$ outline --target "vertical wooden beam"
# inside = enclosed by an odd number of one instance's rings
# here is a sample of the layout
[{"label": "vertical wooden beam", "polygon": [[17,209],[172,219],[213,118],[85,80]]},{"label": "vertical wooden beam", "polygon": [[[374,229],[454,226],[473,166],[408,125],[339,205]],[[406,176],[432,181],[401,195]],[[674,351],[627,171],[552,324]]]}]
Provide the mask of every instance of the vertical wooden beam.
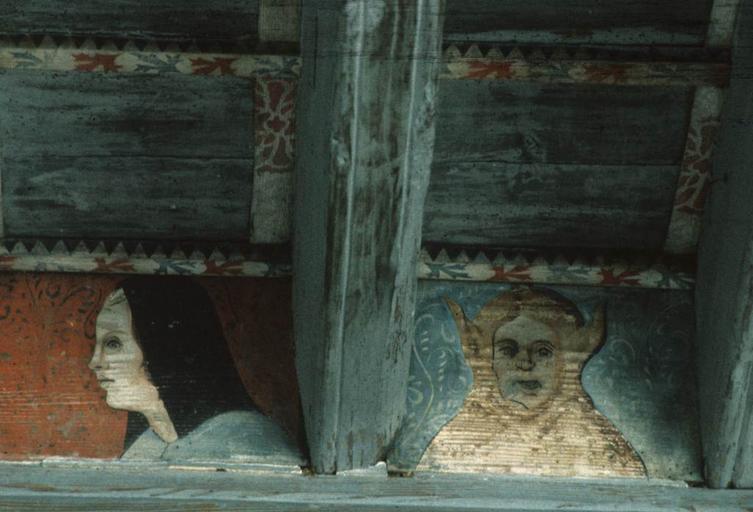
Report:
[{"label": "vertical wooden beam", "polygon": [[702,231],[697,286],[699,391],[702,433],[707,480],[712,487],[753,487],[753,349],[753,0],[742,0],[733,56],[733,74],[722,120],[713,170],[713,184]]},{"label": "vertical wooden beam", "polygon": [[297,362],[312,462],[315,471],[326,473],[374,464],[381,459],[404,415],[412,337],[417,264],[423,211],[433,151],[436,92],[440,59],[443,0],[312,0],[303,2],[303,70],[298,101],[298,136],[294,240],[294,301]]}]

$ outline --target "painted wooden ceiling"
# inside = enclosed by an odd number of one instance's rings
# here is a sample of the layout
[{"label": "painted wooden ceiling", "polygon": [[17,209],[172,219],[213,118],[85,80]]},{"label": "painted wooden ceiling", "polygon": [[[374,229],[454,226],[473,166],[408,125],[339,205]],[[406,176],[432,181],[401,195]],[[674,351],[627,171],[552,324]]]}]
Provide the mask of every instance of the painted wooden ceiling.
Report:
[{"label": "painted wooden ceiling", "polygon": [[[61,0],[7,0],[0,5],[0,128],[2,135],[2,212],[5,238],[190,240],[277,243],[289,242],[297,52],[290,49],[297,22],[290,9],[271,8],[264,0],[171,1],[95,0],[74,3]],[[726,46],[733,20],[712,9],[711,0],[656,1],[534,0],[505,2],[448,0],[434,167],[425,213],[424,241],[434,245],[558,249],[574,248],[684,253],[694,253],[727,68]],[[263,36],[275,31],[289,34],[276,39]]]}]

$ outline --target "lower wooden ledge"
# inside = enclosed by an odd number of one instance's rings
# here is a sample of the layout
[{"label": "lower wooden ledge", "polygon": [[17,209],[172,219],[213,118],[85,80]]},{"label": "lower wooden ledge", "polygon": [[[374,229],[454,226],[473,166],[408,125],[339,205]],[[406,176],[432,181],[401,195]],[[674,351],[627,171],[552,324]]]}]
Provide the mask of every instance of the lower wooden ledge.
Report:
[{"label": "lower wooden ledge", "polygon": [[37,464],[0,464],[0,510],[129,510],[190,511],[194,510],[333,511],[376,511],[397,510],[446,511],[455,510],[476,511],[499,510],[504,511],[563,510],[614,511],[703,510],[707,509],[746,510],[753,508],[753,491],[710,490],[660,482],[632,481],[601,481],[513,478],[460,475],[424,475],[402,478],[371,475],[323,476],[312,477],[253,469],[199,470],[172,469],[161,466],[83,464],[71,463],[53,465]]}]

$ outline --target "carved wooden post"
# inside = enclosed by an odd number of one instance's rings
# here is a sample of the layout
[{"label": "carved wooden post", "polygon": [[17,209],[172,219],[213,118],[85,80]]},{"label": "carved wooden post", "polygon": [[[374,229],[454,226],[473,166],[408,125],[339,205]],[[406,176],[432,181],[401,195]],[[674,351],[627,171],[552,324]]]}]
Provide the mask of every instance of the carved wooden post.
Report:
[{"label": "carved wooden post", "polygon": [[417,258],[421,236],[422,213],[433,151],[435,98],[440,57],[442,0],[323,0],[303,2],[303,71],[298,102],[298,141],[294,241],[294,301],[297,362],[313,468],[318,472],[332,472],[374,464],[383,456],[404,414],[412,336]]},{"label": "carved wooden post", "polygon": [[698,362],[702,432],[707,481],[713,487],[753,487],[753,204],[750,200],[753,196],[753,0],[743,0],[741,9],[733,59],[733,75],[728,93],[714,165],[711,195],[704,221],[700,248],[697,290],[698,320]]}]

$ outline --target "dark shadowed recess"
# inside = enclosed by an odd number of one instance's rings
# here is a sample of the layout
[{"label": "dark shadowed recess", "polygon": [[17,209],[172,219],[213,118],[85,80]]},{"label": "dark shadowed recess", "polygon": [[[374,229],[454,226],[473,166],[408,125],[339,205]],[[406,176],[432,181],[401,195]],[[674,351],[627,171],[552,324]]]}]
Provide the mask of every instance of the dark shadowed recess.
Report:
[{"label": "dark shadowed recess", "polygon": [[507,1],[491,0],[448,0],[445,27],[445,41],[486,41],[558,44],[629,44],[644,45],[663,44],[698,45],[704,42],[710,16],[711,0],[666,0],[662,1],[628,0],[511,0]]},{"label": "dark shadowed recess", "polygon": [[16,34],[73,36],[181,42],[191,42],[203,46],[253,46],[258,39],[258,0],[216,0],[209,2],[201,0],[76,0],[3,0],[0,4],[0,34]]}]

